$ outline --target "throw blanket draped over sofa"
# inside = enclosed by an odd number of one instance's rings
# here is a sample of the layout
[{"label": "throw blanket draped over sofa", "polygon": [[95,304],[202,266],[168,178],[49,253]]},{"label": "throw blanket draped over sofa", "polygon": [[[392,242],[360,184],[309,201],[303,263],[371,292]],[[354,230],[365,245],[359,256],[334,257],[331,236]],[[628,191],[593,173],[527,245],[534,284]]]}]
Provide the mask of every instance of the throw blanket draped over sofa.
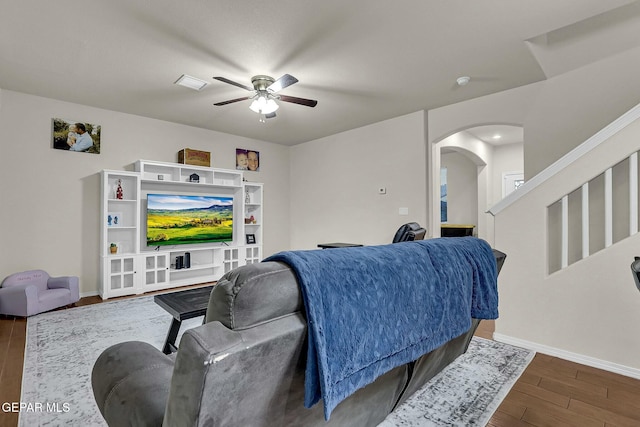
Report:
[{"label": "throw blanket draped over sofa", "polygon": [[286,262],[295,271],[302,293],[309,327],[307,365],[305,375],[305,406],[310,407],[323,398],[325,419],[329,419],[331,412],[343,399],[391,369],[411,361],[467,331],[471,326],[470,319],[494,319],[498,317],[497,274],[496,262],[490,246],[484,241],[473,237],[443,238],[389,245],[321,250],[281,252],[265,260]]}]

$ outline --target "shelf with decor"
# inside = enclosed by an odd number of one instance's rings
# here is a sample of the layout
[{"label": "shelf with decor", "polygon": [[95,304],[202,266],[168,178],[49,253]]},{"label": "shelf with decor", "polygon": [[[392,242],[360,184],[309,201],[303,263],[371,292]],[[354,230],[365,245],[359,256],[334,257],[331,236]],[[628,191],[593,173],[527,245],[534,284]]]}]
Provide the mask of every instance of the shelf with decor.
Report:
[{"label": "shelf with decor", "polygon": [[142,160],[138,160],[135,164],[135,170],[141,174],[141,179],[145,182],[161,182],[166,185],[177,184],[207,185],[219,187],[230,187],[241,188],[243,175],[241,171],[209,168],[210,167],[166,163]]},{"label": "shelf with decor", "polygon": [[262,245],[263,196],[263,183],[244,182],[244,192],[243,217],[245,236],[245,245]]},{"label": "shelf with decor", "polygon": [[114,171],[104,170],[101,175],[102,191],[103,197],[101,205],[101,216],[102,220],[101,235],[101,248],[100,255],[105,256],[118,256],[126,254],[136,254],[138,250],[139,206],[139,195],[140,183],[138,174],[124,171]]},{"label": "shelf with decor", "polygon": [[[180,250],[180,251],[174,249],[170,253],[172,264],[172,273],[187,269],[196,270],[201,270],[213,268],[217,264],[219,264],[219,259],[220,255],[218,253],[222,249],[218,247],[213,248],[193,249]],[[184,266],[178,270],[176,267],[176,261],[177,257],[188,257],[188,267]]]},{"label": "shelf with decor", "polygon": [[[134,163],[135,171],[102,170],[101,248],[102,268],[100,294],[103,299],[183,286],[216,281],[225,273],[245,264],[259,262],[262,256],[263,184],[245,182],[241,171],[212,168],[174,163],[139,160]],[[216,199],[223,210],[230,215],[232,227],[227,241],[215,241],[180,244],[170,244],[168,236],[154,236],[152,240],[147,237],[149,203],[153,195],[155,201],[166,195],[187,199]],[[175,265],[178,257],[186,258],[188,253],[189,259],[188,265]],[[224,216],[215,216],[205,221],[224,221]],[[200,226],[200,218],[193,218],[194,223]],[[225,207],[232,203],[231,211]],[[192,182],[196,174],[198,182]]]}]

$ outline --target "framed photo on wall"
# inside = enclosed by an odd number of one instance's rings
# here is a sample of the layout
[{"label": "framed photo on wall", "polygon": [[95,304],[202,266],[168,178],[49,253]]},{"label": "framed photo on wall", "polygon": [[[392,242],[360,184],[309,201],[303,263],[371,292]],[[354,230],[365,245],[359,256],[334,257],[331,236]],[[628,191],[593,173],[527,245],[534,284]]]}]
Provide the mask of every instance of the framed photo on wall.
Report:
[{"label": "framed photo on wall", "polygon": [[236,169],[238,170],[259,171],[260,165],[260,154],[258,151],[249,149],[237,148],[236,151]]},{"label": "framed photo on wall", "polygon": [[100,139],[101,135],[101,125],[89,123],[78,120],[52,118],[52,148],[61,150],[99,154],[101,143]]}]

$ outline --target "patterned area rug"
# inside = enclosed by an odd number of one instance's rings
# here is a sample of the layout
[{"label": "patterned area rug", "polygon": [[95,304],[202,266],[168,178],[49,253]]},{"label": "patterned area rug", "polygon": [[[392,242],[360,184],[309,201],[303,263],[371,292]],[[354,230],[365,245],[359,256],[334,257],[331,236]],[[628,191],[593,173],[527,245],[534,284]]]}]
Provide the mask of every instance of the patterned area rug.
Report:
[{"label": "patterned area rug", "polygon": [[[33,411],[21,411],[19,425],[24,427],[41,426],[106,426],[94,399],[91,384],[91,371],[98,356],[107,348],[120,342],[136,340],[150,343],[160,350],[163,346],[173,317],[154,302],[151,295],[135,298],[109,302],[41,314],[28,318],[21,402],[34,404]],[[201,317],[183,321],[177,342],[185,330],[200,325],[203,321]],[[42,403],[41,410],[35,407],[35,403]]]},{"label": "patterned area rug", "polygon": [[[110,302],[42,314],[28,318],[21,402],[33,404],[32,410],[20,412],[20,426],[106,426],[94,401],[90,378],[93,364],[103,350],[116,343],[132,340],[146,341],[161,350],[171,321],[171,316],[153,302],[153,296],[142,297]],[[459,358],[407,401],[384,421],[380,426],[484,426],[532,358],[534,354],[528,350],[474,337],[467,353]],[[201,325],[202,317],[183,322],[179,338],[185,329]]]},{"label": "patterned area rug", "polygon": [[535,352],[506,344],[474,337],[466,353],[460,356],[400,406],[381,423],[378,427],[457,426],[485,426],[502,401],[535,355]]}]

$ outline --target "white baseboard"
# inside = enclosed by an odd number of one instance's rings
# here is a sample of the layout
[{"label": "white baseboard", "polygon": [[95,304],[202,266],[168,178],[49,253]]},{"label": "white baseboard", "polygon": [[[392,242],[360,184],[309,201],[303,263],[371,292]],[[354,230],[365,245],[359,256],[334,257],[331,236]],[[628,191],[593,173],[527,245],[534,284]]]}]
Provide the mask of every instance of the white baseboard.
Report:
[{"label": "white baseboard", "polygon": [[508,344],[529,349],[541,353],[557,357],[577,363],[608,371],[633,378],[640,379],[640,369],[630,367],[575,353],[520,339],[504,335],[495,332],[493,335],[494,340]]}]

